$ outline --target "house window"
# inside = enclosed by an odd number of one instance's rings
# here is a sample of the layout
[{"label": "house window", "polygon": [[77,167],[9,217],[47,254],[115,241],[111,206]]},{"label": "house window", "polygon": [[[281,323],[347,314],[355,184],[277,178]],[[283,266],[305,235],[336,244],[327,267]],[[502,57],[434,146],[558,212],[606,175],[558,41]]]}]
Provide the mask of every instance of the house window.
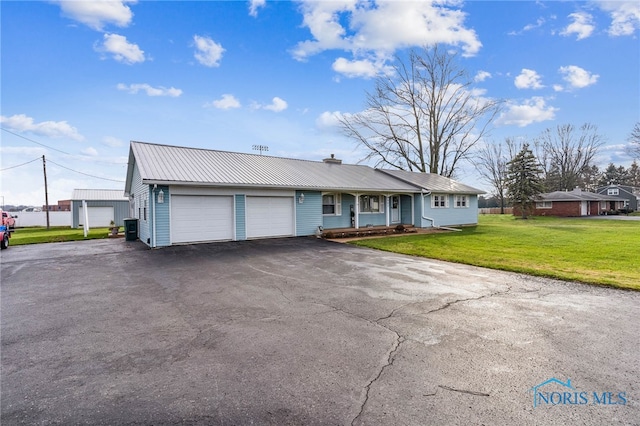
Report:
[{"label": "house window", "polygon": [[607,206],[607,202],[605,201],[601,201],[600,203],[600,207],[602,210],[606,210]]},{"label": "house window", "polygon": [[341,215],[341,199],[340,194],[322,194],[322,215],[333,215],[337,216]]},{"label": "house window", "polygon": [[448,198],[450,198],[446,195],[438,194],[433,194],[431,199],[432,203],[431,207],[434,208],[448,208]]},{"label": "house window", "polygon": [[382,196],[376,195],[361,195],[360,198],[360,212],[367,213],[380,213],[384,212],[384,204],[382,201]]},{"label": "house window", "polygon": [[144,218],[143,220],[147,221],[147,199],[145,199],[144,202],[143,214]]},{"label": "house window", "polygon": [[455,198],[455,208],[467,208],[469,207],[468,203],[468,199],[467,195],[456,195]]},{"label": "house window", "polygon": [[536,208],[539,209],[548,209],[552,208],[552,201],[538,201],[540,202],[536,202]]},{"label": "house window", "polygon": [[609,188],[607,191],[607,195],[619,195],[619,189],[617,188]]}]

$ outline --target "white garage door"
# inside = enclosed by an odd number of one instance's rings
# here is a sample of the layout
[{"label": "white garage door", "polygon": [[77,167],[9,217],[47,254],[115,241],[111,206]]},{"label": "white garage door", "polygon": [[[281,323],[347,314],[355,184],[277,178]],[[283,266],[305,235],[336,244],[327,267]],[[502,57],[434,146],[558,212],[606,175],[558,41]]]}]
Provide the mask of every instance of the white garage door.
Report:
[{"label": "white garage door", "polygon": [[227,240],[233,240],[233,202],[231,196],[207,196],[171,195],[171,243],[182,243]]},{"label": "white garage door", "polygon": [[293,197],[267,197],[249,196],[246,200],[246,226],[247,238],[254,238],[284,236],[294,236],[294,201]]},{"label": "white garage door", "polygon": [[[110,226],[110,222],[114,219],[114,207],[88,207],[88,224],[90,228],[101,227],[106,227]],[[84,211],[82,205],[79,208],[79,226],[83,226],[85,219]]]}]

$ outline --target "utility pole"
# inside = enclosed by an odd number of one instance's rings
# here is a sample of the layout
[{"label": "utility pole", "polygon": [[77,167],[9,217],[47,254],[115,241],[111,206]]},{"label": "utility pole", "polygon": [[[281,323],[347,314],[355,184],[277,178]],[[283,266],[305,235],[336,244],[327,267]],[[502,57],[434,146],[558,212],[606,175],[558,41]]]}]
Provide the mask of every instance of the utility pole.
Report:
[{"label": "utility pole", "polygon": [[46,216],[47,230],[51,229],[50,228],[49,208],[48,197],[47,179],[46,168],[46,164],[45,155],[42,156],[43,162],[44,181],[45,189],[45,203]]}]

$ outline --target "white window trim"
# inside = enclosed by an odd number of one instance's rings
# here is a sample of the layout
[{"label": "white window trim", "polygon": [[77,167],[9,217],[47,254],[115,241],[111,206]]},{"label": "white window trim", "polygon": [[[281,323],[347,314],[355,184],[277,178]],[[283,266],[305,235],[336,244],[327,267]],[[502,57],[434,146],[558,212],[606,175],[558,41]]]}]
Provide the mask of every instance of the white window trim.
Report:
[{"label": "white window trim", "polygon": [[[362,194],[358,197],[358,201],[359,213],[362,214],[380,214],[385,212],[385,198],[383,195],[373,194]],[[378,211],[363,211],[361,201],[362,197],[366,197],[364,196],[373,197],[378,197]]]},{"label": "white window trim", "polygon": [[536,203],[536,209],[551,209],[553,206],[553,202],[551,201],[539,201],[537,202]]},{"label": "white window trim", "polygon": [[[454,208],[469,208],[469,196],[467,195],[455,195],[454,198]],[[464,198],[464,205],[458,205],[459,200],[463,200]]]},{"label": "white window trim", "polygon": [[[334,197],[334,213],[322,214],[324,216],[341,216],[341,194],[339,193],[322,193],[322,197],[323,199],[325,195],[333,195]],[[324,203],[321,205],[324,206]]]},{"label": "white window trim", "polygon": [[[432,194],[431,197],[431,208],[438,209],[444,209],[449,208],[449,198],[450,198],[448,194]],[[435,197],[444,197],[445,201],[445,205],[444,207],[435,205]]]},{"label": "white window trim", "polygon": [[607,189],[607,195],[619,195],[619,189],[617,188],[611,188]]}]

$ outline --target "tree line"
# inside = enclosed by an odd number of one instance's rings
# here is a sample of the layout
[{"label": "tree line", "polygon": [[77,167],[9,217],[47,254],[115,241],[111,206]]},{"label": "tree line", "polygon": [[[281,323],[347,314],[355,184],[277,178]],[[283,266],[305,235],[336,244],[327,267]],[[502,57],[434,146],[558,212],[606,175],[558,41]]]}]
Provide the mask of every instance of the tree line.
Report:
[{"label": "tree line", "polygon": [[[577,127],[570,123],[547,129],[529,142],[508,138],[502,143],[485,143],[491,123],[499,116],[504,104],[502,100],[489,98],[474,86],[474,80],[458,62],[456,52],[436,44],[410,51],[406,58],[397,57],[391,71],[377,77],[372,91],[366,93],[366,103],[364,111],[353,114],[341,114],[337,118],[344,134],[353,139],[366,152],[364,161],[372,161],[378,166],[454,177],[463,163],[472,163],[492,189],[492,195],[499,200],[500,205],[528,202],[542,192],[572,190],[577,187],[590,192],[609,184],[640,186],[640,174],[637,162],[626,168],[612,164],[602,171],[595,164],[596,157],[605,140],[595,125],[587,123]],[[640,121],[634,127],[628,139],[627,151],[633,158],[640,159]]]}]

